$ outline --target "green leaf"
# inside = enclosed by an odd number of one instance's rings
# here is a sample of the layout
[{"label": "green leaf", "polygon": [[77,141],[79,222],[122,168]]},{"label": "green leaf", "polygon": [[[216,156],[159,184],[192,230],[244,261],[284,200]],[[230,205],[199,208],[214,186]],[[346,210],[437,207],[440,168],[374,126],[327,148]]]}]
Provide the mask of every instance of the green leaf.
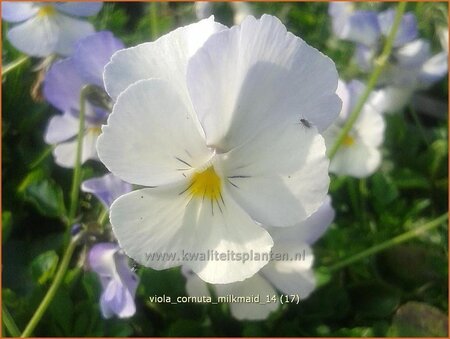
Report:
[{"label": "green leaf", "polygon": [[44,285],[48,281],[52,279],[55,273],[57,266],[59,258],[55,251],[51,250],[43,253],[34,259],[31,264],[31,268],[33,279],[38,282],[39,285]]},{"label": "green leaf", "polygon": [[2,243],[4,244],[7,240],[8,239],[12,229],[12,213],[9,211],[3,211],[2,214]]},{"label": "green leaf", "polygon": [[448,337],[448,316],[436,308],[425,303],[411,301],[403,305],[398,309],[393,318],[392,325],[389,331],[389,336],[402,337]]},{"label": "green leaf", "polygon": [[350,299],[354,310],[358,316],[366,318],[381,318],[389,316],[397,307],[400,301],[400,291],[389,285],[379,282],[366,282],[362,283],[356,284],[349,288]]},{"label": "green leaf", "polygon": [[396,187],[390,178],[385,174],[381,172],[377,172],[371,177],[370,181],[371,183],[372,193],[377,203],[383,206],[389,205],[393,201],[398,197],[399,193]]},{"label": "green leaf", "polygon": [[44,177],[44,173],[40,170],[36,170],[29,173],[19,186],[18,192],[23,194],[24,199],[34,205],[42,215],[52,217],[63,217],[66,213],[66,211],[64,203],[63,192],[60,186],[58,185],[51,179]]}]

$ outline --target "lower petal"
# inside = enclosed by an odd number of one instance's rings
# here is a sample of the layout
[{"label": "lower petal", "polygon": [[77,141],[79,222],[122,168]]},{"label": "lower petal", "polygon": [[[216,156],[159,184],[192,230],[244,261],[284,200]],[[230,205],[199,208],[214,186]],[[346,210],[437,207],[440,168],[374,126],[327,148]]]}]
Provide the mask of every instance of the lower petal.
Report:
[{"label": "lower petal", "polygon": [[250,261],[244,262],[233,260],[227,256],[232,251],[236,253],[248,253],[252,250],[268,253],[273,243],[268,233],[259,226],[223,193],[223,201],[210,201],[184,194],[186,184],[135,191],[118,198],[112,205],[110,217],[114,232],[121,246],[127,254],[142,264],[157,269],[163,269],[184,264],[193,270],[204,281],[212,283],[227,283],[242,280],[252,275],[265,265],[266,261]]}]

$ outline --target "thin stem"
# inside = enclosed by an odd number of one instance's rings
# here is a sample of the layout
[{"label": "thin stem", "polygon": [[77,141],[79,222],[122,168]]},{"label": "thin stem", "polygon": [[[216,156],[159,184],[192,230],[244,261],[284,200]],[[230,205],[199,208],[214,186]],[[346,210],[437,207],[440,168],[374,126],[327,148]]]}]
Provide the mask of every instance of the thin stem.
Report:
[{"label": "thin stem", "polygon": [[153,1],[149,4],[150,8],[150,20],[151,36],[152,40],[156,40],[157,39],[159,35],[158,24],[158,7],[159,3],[155,1]]},{"label": "thin stem", "polygon": [[29,59],[29,57],[27,56],[23,56],[5,66],[2,71],[2,77],[6,76],[9,73],[15,69],[21,66],[26,63]]},{"label": "thin stem", "polygon": [[98,223],[99,224],[103,226],[108,217],[109,213],[109,210],[105,208],[104,207],[100,215],[99,216],[97,221]]},{"label": "thin stem", "polygon": [[64,254],[62,261],[60,265],[53,281],[44,298],[41,302],[39,306],[23,332],[20,336],[22,338],[30,336],[39,322],[53,299],[64,277],[71,259],[73,253],[76,247],[76,241],[72,240],[69,244]]},{"label": "thin stem", "polygon": [[57,145],[52,145],[50,146],[49,146],[40,154],[38,158],[31,163],[29,167],[31,169],[35,168],[39,165],[50,155]]},{"label": "thin stem", "polygon": [[87,85],[82,88],[80,95],[79,128],[77,138],[77,145],[75,163],[73,178],[70,199],[70,205],[68,219],[69,228],[74,221],[78,205],[79,193],[79,189],[81,181],[81,159],[82,155],[83,143],[85,124],[85,109],[86,97],[91,87]]},{"label": "thin stem", "polygon": [[377,83],[378,79],[384,68],[390,55],[395,38],[407,3],[405,2],[400,2],[397,7],[395,18],[392,28],[387,38],[382,52],[375,62],[376,65],[368,81],[363,93],[359,98],[353,110],[341,131],[336,141],[330,150],[328,155],[331,161],[336,154],[340,146],[350,131],[360,114],[364,105]]},{"label": "thin stem", "polygon": [[14,337],[18,337],[20,336],[20,332],[13,318],[10,314],[6,307],[3,303],[2,308],[2,319],[3,323],[11,336]]},{"label": "thin stem", "polygon": [[448,217],[448,213],[446,213],[439,217],[434,220],[423,225],[417,228],[413,229],[379,244],[378,244],[339,262],[329,267],[328,270],[330,272],[336,271],[341,269],[365,258],[412,239],[423,233],[441,225]]}]

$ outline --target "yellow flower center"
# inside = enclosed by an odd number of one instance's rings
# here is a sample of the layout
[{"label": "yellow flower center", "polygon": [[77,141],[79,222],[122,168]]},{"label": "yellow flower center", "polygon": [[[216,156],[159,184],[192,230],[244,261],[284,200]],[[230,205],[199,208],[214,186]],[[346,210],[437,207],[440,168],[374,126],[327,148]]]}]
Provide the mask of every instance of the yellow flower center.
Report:
[{"label": "yellow flower center", "polygon": [[346,146],[352,146],[355,142],[354,138],[349,135],[346,135],[343,141],[343,144]]},{"label": "yellow flower center", "polygon": [[195,173],[191,178],[191,182],[189,186],[188,191],[191,195],[195,197],[199,197],[203,199],[208,198],[211,200],[217,200],[221,195],[221,180],[215,171],[213,166],[209,166],[205,171]]},{"label": "yellow flower center", "polygon": [[100,135],[102,131],[101,132],[101,127],[99,126],[95,126],[97,127],[91,127],[87,129],[87,133],[91,133],[95,135]]},{"label": "yellow flower center", "polygon": [[51,16],[55,15],[56,11],[54,7],[50,5],[45,5],[40,8],[38,12],[38,16],[42,16],[40,17],[47,16]]}]

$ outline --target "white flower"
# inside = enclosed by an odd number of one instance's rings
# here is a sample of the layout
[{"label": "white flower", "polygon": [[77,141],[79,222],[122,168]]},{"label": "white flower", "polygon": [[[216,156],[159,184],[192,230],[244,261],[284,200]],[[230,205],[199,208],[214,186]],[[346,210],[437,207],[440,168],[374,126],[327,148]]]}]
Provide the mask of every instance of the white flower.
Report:
[{"label": "white flower", "polygon": [[80,39],[95,32],[93,26],[88,22],[77,19],[73,16],[79,16],[83,17],[95,15],[99,12],[102,6],[101,2],[84,3],[80,2],[55,3],[49,2],[2,2],[2,18],[7,21],[18,24],[10,29],[7,34],[7,38],[15,48],[31,56],[44,57],[54,53],[66,56],[70,55],[73,51],[76,42]]},{"label": "white flower", "polygon": [[[273,236],[275,245],[272,251],[274,258],[288,255],[290,259],[271,261],[255,275],[243,281],[229,284],[218,284],[213,286],[217,295],[223,297],[230,296],[243,297],[260,296],[260,303],[230,303],[230,310],[233,317],[240,320],[262,320],[267,318],[271,312],[275,311],[280,305],[277,290],[286,295],[298,295],[300,300],[307,298],[314,289],[316,284],[312,266],[314,258],[310,247],[327,229],[334,218],[335,213],[329,197],[324,204],[309,218],[296,226],[281,228],[269,228],[269,232]],[[210,295],[206,283],[189,270],[183,267],[182,271],[186,278],[186,290],[189,296],[201,297]]]},{"label": "white flower", "polygon": [[[116,238],[127,254],[145,266],[161,269],[186,264],[204,280],[213,283],[227,283],[242,280],[255,274],[266,262],[242,262],[186,260],[181,253],[233,250],[240,253],[252,251],[269,252],[273,244],[271,237],[258,223],[276,226],[293,225],[305,219],[318,209],[325,199],[329,183],[328,168],[324,142],[318,131],[326,128],[335,118],[341,105],[336,93],[337,75],[333,61],[287,31],[278,19],[265,15],[259,21],[250,16],[239,26],[228,29],[210,19],[178,29],[155,41],[117,52],[106,67],[104,75],[106,89],[116,102],[97,144],[99,157],[111,172],[125,181],[147,187],[120,197],[111,206],[110,216]],[[149,258],[148,253],[177,253],[176,260],[160,260]]]},{"label": "white flower", "polygon": [[[330,172],[343,175],[348,175],[360,178],[366,177],[372,174],[379,166],[381,162],[381,154],[379,148],[383,140],[385,124],[380,111],[368,101],[365,104],[358,118],[335,155],[330,164]],[[340,80],[337,92],[343,102],[343,108],[340,114],[338,121],[324,132],[324,136],[328,150],[333,146],[342,128],[349,116],[359,97],[364,90],[364,85],[357,80],[353,80],[347,85]]]}]

